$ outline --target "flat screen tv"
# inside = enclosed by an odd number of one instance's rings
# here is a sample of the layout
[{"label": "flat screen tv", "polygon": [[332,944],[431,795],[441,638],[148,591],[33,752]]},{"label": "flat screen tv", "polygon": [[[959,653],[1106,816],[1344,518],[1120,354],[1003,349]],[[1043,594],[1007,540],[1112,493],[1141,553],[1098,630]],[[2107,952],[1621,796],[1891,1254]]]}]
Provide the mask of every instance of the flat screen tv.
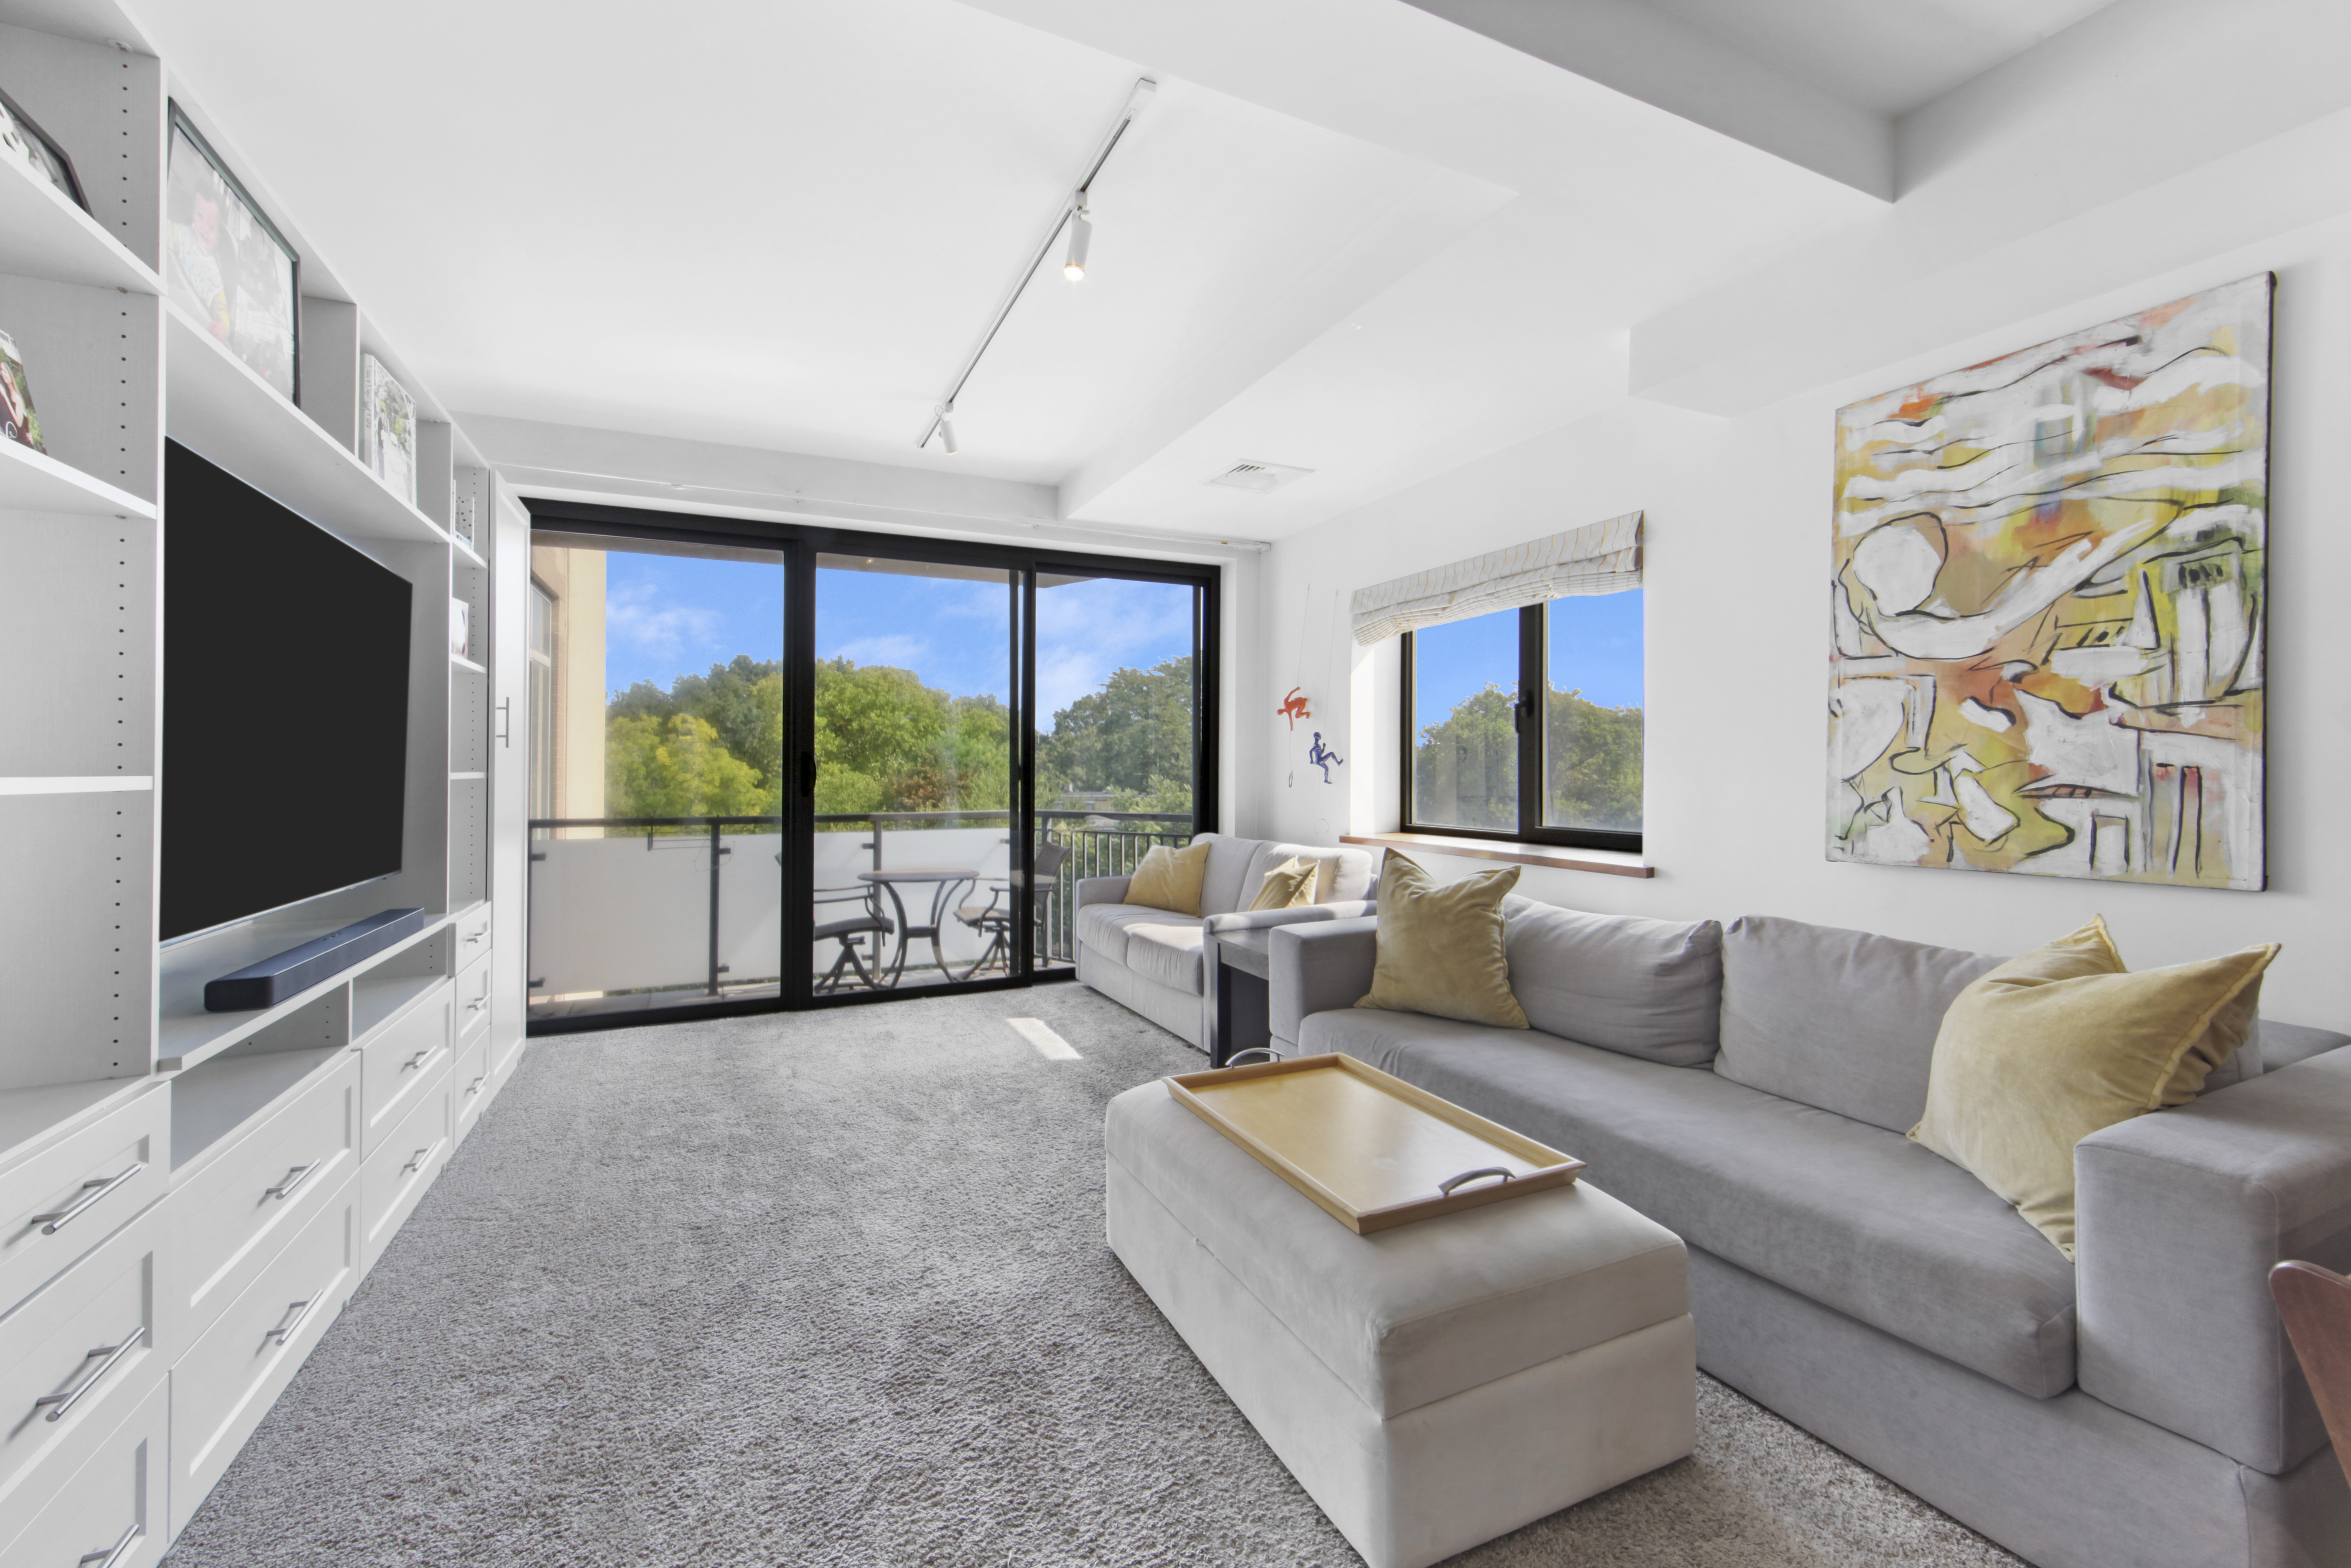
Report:
[{"label": "flat screen tv", "polygon": [[177,443],[166,443],[161,937],[170,940],[397,873],[402,867],[413,584]]}]

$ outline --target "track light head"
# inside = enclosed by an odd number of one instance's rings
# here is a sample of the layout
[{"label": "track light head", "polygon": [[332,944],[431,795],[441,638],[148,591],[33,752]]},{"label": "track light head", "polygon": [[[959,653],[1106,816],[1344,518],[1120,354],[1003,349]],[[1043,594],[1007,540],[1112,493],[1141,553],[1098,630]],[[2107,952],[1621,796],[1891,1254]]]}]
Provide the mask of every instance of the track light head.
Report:
[{"label": "track light head", "polygon": [[1072,214],[1070,223],[1070,245],[1064,269],[1065,278],[1071,282],[1081,282],[1084,279],[1091,234],[1090,209],[1081,203]]},{"label": "track light head", "polygon": [[946,455],[956,455],[959,450],[948,414],[943,411],[938,419],[937,429]]}]

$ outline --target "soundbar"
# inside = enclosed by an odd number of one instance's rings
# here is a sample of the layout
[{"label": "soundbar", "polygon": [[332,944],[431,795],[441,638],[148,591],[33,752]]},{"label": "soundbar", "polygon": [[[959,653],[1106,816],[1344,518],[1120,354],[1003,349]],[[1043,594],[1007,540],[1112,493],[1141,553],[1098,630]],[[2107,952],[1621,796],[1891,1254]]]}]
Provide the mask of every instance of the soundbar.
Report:
[{"label": "soundbar", "polygon": [[204,992],[204,1008],[209,1012],[254,1010],[271,1007],[423,930],[428,920],[423,909],[390,909],[208,982]]}]

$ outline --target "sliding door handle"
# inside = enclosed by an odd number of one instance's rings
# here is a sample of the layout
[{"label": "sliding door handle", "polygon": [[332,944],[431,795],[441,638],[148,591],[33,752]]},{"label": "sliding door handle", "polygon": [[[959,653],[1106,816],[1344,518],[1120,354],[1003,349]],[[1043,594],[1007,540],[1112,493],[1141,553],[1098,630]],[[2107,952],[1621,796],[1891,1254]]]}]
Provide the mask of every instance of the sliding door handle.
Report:
[{"label": "sliding door handle", "polygon": [[800,760],[800,786],[802,795],[812,796],[817,784],[819,769],[818,763],[812,753],[802,753]]}]

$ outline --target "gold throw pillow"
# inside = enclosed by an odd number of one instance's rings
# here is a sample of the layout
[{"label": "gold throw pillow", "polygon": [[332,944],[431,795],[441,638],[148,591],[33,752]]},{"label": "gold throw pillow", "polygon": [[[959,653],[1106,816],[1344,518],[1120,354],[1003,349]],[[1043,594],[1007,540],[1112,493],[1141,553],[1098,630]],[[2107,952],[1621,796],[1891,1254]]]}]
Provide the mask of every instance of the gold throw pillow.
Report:
[{"label": "gold throw pillow", "polygon": [[1945,1015],[1933,1051],[1926,1113],[1908,1136],[1975,1175],[2072,1260],[2075,1247],[2074,1145],[2093,1132],[2143,1113],[2189,1103],[2246,1040],[2253,1025],[2262,975],[2280,949],[2272,944],[2189,964],[2129,973],[2100,917],[2079,930],[2001,965],[1964,988]]},{"label": "gold throw pillow", "polygon": [[1310,904],[1314,902],[1319,862],[1293,856],[1265,873],[1259,893],[1249,906],[1249,911],[1277,910]]},{"label": "gold throw pillow", "polygon": [[1211,845],[1205,841],[1179,850],[1156,845],[1149,850],[1133,874],[1123,902],[1131,905],[1141,905],[1194,916],[1199,915],[1202,886]]},{"label": "gold throw pillow", "polygon": [[1503,1028],[1528,1029],[1530,1024],[1510,988],[1501,902],[1520,877],[1519,866],[1478,873],[1453,883],[1438,885],[1414,862],[1391,849],[1385,856],[1377,890],[1376,959],[1372,990],[1354,1006],[1415,1012]]}]

